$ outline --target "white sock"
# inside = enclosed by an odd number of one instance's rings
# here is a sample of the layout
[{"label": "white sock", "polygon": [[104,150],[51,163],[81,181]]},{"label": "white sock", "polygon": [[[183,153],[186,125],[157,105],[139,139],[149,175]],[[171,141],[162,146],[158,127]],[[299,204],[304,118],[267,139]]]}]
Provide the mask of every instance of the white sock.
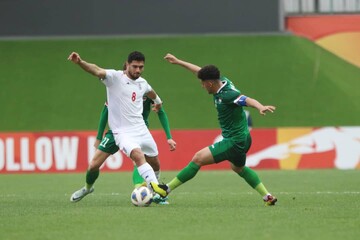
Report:
[{"label": "white sock", "polygon": [[158,181],[156,177],[155,173],[152,168],[148,163],[144,163],[143,165],[137,167],[139,173],[143,178],[146,182],[148,186],[150,186],[150,182],[156,182],[154,183],[158,184]]}]

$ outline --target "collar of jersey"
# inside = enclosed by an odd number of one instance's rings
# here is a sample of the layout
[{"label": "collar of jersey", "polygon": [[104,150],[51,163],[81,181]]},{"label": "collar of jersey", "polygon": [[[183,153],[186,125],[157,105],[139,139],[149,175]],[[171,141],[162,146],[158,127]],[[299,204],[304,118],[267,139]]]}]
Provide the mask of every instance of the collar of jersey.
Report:
[{"label": "collar of jersey", "polygon": [[219,93],[222,89],[223,88],[224,88],[227,83],[227,81],[220,81],[224,84],[218,89],[217,93]]}]

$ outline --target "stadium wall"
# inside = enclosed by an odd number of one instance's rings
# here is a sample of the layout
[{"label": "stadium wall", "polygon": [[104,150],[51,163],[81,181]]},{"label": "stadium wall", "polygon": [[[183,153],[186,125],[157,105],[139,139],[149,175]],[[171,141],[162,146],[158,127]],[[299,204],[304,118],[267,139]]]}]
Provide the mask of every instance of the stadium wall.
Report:
[{"label": "stadium wall", "polygon": [[[360,127],[325,127],[323,128],[287,128],[265,129],[255,129],[251,131],[253,143],[247,158],[247,165],[256,169],[287,169],[285,170],[334,168],[341,169],[360,169]],[[91,160],[95,150],[93,146],[95,140],[96,132],[24,132],[20,133],[0,133],[0,173],[14,173],[81,172],[86,171],[88,164]],[[158,145],[159,155],[162,165],[162,170],[179,170],[186,166],[196,152],[201,149],[218,141],[222,138],[219,130],[177,130],[172,133],[178,144],[176,152],[170,151],[163,131],[156,130],[151,132]],[[133,167],[133,162],[120,152],[108,158],[103,167],[102,171],[131,171]],[[203,167],[204,170],[230,169],[229,163],[226,161],[219,164]]]},{"label": "stadium wall", "polygon": [[69,0],[60,1],[38,0],[20,0],[12,1],[0,1],[0,36],[58,36],[103,35],[150,34],[181,34],[208,33],[273,32],[279,31],[279,0],[273,0],[269,1],[253,0],[240,1],[234,0],[199,0],[177,1],[161,0],[153,1],[141,0],[135,1],[101,0],[79,0],[75,1]]},{"label": "stadium wall", "polygon": [[359,45],[360,37],[360,14],[349,14],[347,15],[318,15],[296,16],[288,16],[286,19],[286,28],[290,31],[297,35],[306,37],[325,49],[335,54],[346,61],[360,68],[360,60],[359,53],[360,49]]}]

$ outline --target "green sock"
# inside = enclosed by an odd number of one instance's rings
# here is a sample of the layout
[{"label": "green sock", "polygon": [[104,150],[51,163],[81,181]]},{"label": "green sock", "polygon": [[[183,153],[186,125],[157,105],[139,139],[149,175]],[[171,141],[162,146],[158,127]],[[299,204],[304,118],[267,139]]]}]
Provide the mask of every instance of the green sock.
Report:
[{"label": "green sock", "polygon": [[132,177],[134,186],[136,187],[134,188],[140,187],[144,182],[144,180],[139,173],[136,165],[134,165],[133,173]]},{"label": "green sock", "polygon": [[173,190],[179,186],[183,184],[176,176],[174,179],[173,179],[167,184],[170,189],[170,191]]},{"label": "green sock", "polygon": [[98,177],[100,172],[99,170],[93,171],[87,170],[86,175],[86,189],[90,189],[93,185]]},{"label": "green sock", "polygon": [[197,173],[200,169],[200,166],[191,161],[187,166],[180,171],[176,178],[174,178],[171,182],[167,184],[169,186],[170,190],[173,190],[187,181],[193,178]]},{"label": "green sock", "polygon": [[239,174],[248,184],[258,192],[261,196],[265,196],[268,192],[263,184],[262,184],[260,179],[256,172],[254,171],[250,168],[245,166],[242,171]]},{"label": "green sock", "polygon": [[263,197],[267,195],[268,193],[269,195],[269,193],[265,187],[262,183],[259,183],[255,188],[256,191]]}]

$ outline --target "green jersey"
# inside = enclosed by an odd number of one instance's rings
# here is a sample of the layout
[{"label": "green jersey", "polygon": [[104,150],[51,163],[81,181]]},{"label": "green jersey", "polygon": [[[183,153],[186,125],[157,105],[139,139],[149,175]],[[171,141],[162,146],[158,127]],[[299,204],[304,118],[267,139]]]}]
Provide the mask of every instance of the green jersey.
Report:
[{"label": "green jersey", "polygon": [[235,87],[231,81],[225,77],[221,77],[221,81],[223,82],[223,86],[219,89],[217,93],[213,95],[216,108],[218,113],[218,120],[220,124],[222,131],[222,136],[225,138],[231,138],[236,141],[240,141],[245,139],[249,134],[248,126],[245,113],[242,106],[240,106],[234,103],[234,100],[238,98],[242,93],[237,89]]}]

